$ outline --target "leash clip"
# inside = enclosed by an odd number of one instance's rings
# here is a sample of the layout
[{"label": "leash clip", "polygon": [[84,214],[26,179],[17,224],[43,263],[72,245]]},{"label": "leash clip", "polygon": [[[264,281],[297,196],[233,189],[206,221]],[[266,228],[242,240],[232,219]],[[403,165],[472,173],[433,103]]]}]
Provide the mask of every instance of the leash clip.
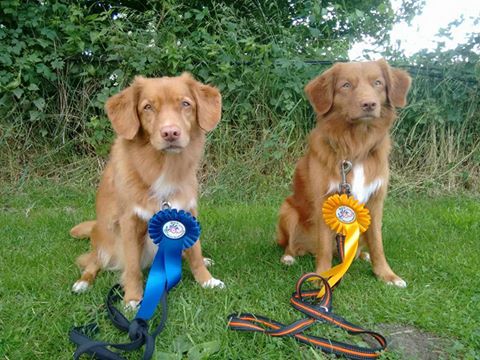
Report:
[{"label": "leash clip", "polygon": [[340,193],[344,193],[348,195],[350,195],[351,191],[351,185],[347,182],[346,178],[347,174],[351,171],[352,167],[352,163],[351,162],[347,160],[343,160],[340,167],[341,178],[341,182],[339,186]]},{"label": "leash clip", "polygon": [[171,209],[172,208],[171,203],[167,201],[163,201],[161,205],[161,210]]}]

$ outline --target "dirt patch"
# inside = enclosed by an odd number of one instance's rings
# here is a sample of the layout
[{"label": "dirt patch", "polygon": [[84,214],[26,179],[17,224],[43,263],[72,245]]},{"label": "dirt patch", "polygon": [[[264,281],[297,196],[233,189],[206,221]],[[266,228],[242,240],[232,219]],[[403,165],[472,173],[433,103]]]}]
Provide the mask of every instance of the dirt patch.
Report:
[{"label": "dirt patch", "polygon": [[436,360],[449,358],[449,353],[445,350],[453,346],[453,339],[442,338],[437,335],[421,331],[413,326],[407,326],[392,324],[380,324],[376,327],[376,331],[382,334],[387,339],[388,345],[388,349],[402,355],[402,359],[408,360],[412,359],[427,360]]}]

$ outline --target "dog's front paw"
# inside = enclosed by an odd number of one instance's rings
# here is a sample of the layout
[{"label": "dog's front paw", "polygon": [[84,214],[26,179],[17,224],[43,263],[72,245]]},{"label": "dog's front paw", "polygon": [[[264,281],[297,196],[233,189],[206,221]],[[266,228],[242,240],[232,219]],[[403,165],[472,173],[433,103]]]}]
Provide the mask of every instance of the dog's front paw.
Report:
[{"label": "dog's front paw", "polygon": [[289,255],[283,255],[280,261],[285,265],[289,266],[294,264],[296,260],[295,259],[293,256]]},{"label": "dog's front paw", "polygon": [[393,285],[402,288],[406,288],[407,286],[407,284],[403,279],[399,278],[392,281],[386,281],[387,285]]},{"label": "dog's front paw", "polygon": [[87,281],[83,280],[78,280],[73,284],[72,289],[73,292],[79,294],[84,292],[88,290],[90,286],[90,285]]},{"label": "dog's front paw", "polygon": [[138,309],[140,302],[139,300],[125,300],[125,302],[124,307],[125,311],[130,312],[136,311]]},{"label": "dog's front paw", "polygon": [[125,310],[128,311],[134,311],[138,309],[140,303],[142,298],[143,298],[143,290],[141,287],[140,283],[138,284],[134,283],[136,284],[130,284],[130,286],[124,286],[124,290],[125,292],[123,300]]},{"label": "dog's front paw", "polygon": [[383,275],[377,275],[378,278],[383,281],[388,285],[392,285],[396,286],[400,288],[405,288],[407,287],[407,283],[402,279],[395,274],[388,274],[388,275],[381,276]]},{"label": "dog's front paw", "polygon": [[206,289],[209,288],[209,289],[216,288],[222,289],[225,288],[225,284],[220,280],[212,277],[208,280],[202,283],[201,286]]}]

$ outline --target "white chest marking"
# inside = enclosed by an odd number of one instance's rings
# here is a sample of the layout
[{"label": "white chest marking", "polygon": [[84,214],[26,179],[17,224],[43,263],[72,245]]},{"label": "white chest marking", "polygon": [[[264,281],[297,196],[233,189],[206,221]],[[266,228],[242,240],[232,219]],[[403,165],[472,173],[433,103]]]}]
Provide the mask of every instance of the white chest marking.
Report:
[{"label": "white chest marking", "polygon": [[364,169],[362,164],[358,165],[354,165],[353,170],[352,191],[353,196],[361,203],[366,203],[369,199],[383,184],[383,180],[379,178],[375,179],[369,184],[365,184],[365,178]]},{"label": "white chest marking", "polygon": [[[353,166],[353,178],[351,183],[351,187],[352,195],[361,203],[366,203],[375,192],[378,191],[383,184],[383,180],[380,178],[374,179],[370,184],[365,184],[365,179],[364,168],[362,164],[358,164]],[[328,189],[328,193],[334,193],[339,191],[339,182],[331,181]]]},{"label": "white chest marking", "polygon": [[158,178],[153,184],[151,187],[151,191],[153,196],[160,202],[165,201],[169,201],[169,200],[178,190],[177,186],[174,186],[176,185],[170,183],[166,180],[164,175],[162,175],[158,177]]},{"label": "white chest marking", "polygon": [[[197,209],[197,201],[195,197],[189,198],[185,198],[182,194],[182,188],[175,184],[170,183],[166,180],[164,175],[161,175],[153,184],[150,189],[152,195],[160,204],[165,201],[169,202],[172,208],[178,209],[182,209],[187,211],[191,211]],[[142,217],[142,215],[146,215],[146,213],[134,210],[136,214],[140,217]],[[153,215],[152,213],[147,220]]]}]

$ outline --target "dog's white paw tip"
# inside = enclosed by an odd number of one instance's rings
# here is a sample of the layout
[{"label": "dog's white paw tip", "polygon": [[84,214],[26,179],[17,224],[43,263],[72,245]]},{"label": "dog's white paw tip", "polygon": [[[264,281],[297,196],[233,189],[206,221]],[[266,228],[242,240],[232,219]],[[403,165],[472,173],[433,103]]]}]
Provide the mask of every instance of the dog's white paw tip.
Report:
[{"label": "dog's white paw tip", "polygon": [[365,261],[367,262],[371,262],[371,258],[369,252],[361,252],[360,254],[360,258]]},{"label": "dog's white paw tip", "polygon": [[79,294],[84,292],[88,290],[89,286],[90,286],[88,282],[83,280],[78,280],[73,284],[72,289],[73,292]]},{"label": "dog's white paw tip", "polygon": [[281,259],[281,262],[286,265],[293,265],[295,262],[296,261],[295,258],[290,255],[283,255]]},{"label": "dog's white paw tip", "polygon": [[403,280],[401,279],[396,280],[387,282],[388,285],[396,286],[400,288],[405,288],[407,287],[407,283]]},{"label": "dog's white paw tip", "polygon": [[130,300],[129,302],[125,304],[125,310],[128,311],[133,311],[137,310],[138,307],[140,303],[140,301],[134,300]]},{"label": "dog's white paw tip", "polygon": [[203,260],[205,266],[208,267],[213,266],[215,263],[213,259],[208,258],[204,257]]},{"label": "dog's white paw tip", "polygon": [[206,289],[218,288],[221,289],[225,288],[225,284],[220,280],[212,277],[212,278],[203,283],[201,286]]}]

